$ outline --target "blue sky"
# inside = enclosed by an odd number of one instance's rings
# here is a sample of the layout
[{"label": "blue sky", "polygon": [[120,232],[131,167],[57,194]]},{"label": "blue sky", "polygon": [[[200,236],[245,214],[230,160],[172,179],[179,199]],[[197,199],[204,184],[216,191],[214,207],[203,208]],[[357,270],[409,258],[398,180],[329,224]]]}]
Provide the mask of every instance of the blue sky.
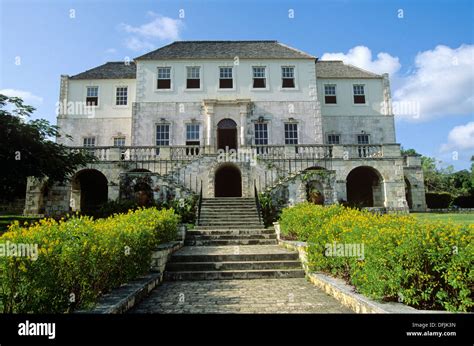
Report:
[{"label": "blue sky", "polygon": [[[154,47],[159,47],[176,39],[191,40],[274,39],[322,58],[332,53],[349,63],[380,73],[389,72],[392,78],[392,93],[395,102],[418,102],[421,106],[419,115],[401,114],[396,116],[397,141],[407,148],[414,148],[425,155],[437,157],[446,165],[451,164],[460,169],[470,166],[469,159],[474,153],[474,46],[474,10],[472,1],[414,1],[341,0],[331,1],[144,1],[137,0],[99,1],[52,1],[0,0],[0,90],[22,96],[38,109],[37,116],[55,122],[55,106],[59,93],[59,79],[61,74],[72,75],[108,61],[117,61],[138,56]],[[292,9],[295,17],[289,17]],[[72,9],[75,17],[71,18]]]}]

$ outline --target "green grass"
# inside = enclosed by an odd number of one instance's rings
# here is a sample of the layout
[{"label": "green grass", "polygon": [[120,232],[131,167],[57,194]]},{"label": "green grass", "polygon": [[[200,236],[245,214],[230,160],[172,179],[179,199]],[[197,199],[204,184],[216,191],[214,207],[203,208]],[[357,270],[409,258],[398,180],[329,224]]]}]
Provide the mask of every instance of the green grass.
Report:
[{"label": "green grass", "polygon": [[447,221],[449,220],[456,223],[467,225],[474,224],[474,213],[410,213],[415,217],[421,220],[442,221]]}]

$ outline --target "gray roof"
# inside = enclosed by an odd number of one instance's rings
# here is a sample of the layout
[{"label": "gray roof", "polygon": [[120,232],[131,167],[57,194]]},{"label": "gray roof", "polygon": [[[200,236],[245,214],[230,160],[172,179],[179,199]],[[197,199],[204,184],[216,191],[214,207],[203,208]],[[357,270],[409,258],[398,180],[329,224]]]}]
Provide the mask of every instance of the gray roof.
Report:
[{"label": "gray roof", "polygon": [[303,52],[285,45],[276,41],[177,41],[136,58],[135,60],[181,59],[233,59],[237,57],[245,59],[315,59],[315,57]]},{"label": "gray roof", "polygon": [[135,63],[131,61],[127,64],[123,61],[119,62],[108,62],[104,64],[86,71],[70,77],[70,79],[76,80],[83,79],[136,79],[136,67]]},{"label": "gray roof", "polygon": [[371,78],[376,79],[383,78],[383,76],[362,69],[349,64],[345,64],[341,61],[324,61],[318,60],[316,63],[316,74],[317,78]]}]

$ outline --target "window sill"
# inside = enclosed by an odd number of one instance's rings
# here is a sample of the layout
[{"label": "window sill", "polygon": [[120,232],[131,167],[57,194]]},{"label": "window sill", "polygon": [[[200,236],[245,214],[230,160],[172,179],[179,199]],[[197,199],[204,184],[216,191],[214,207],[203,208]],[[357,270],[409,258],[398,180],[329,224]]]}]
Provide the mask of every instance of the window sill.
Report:
[{"label": "window sill", "polygon": [[287,88],[279,87],[279,91],[299,91],[299,88],[297,87],[291,88]]},{"label": "window sill", "polygon": [[184,88],[183,91],[186,92],[198,92],[203,91],[203,88]]},{"label": "window sill", "polygon": [[172,92],[175,90],[171,88],[172,89],[156,89],[153,91],[158,92],[164,92],[164,93],[168,92]]},{"label": "window sill", "polygon": [[258,91],[256,92],[261,91],[270,91],[270,88],[266,87],[268,88],[256,88],[250,87],[250,91]]},{"label": "window sill", "polygon": [[232,91],[236,91],[236,90],[235,86],[234,88],[217,88],[218,93],[219,92]]}]

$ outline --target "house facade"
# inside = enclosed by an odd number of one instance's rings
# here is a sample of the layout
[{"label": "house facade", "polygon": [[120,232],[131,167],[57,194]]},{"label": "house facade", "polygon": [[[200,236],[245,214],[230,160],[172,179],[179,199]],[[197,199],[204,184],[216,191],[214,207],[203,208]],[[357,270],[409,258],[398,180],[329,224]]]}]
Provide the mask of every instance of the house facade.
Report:
[{"label": "house facade", "polygon": [[94,208],[104,201],[135,197],[144,191],[151,199],[176,198],[200,193],[204,198],[221,197],[252,197],[263,191],[282,203],[287,204],[308,200],[323,204],[341,203],[394,210],[422,210],[426,209],[421,164],[418,157],[403,157],[396,139],[388,74],[379,75],[336,61],[320,61],[315,57],[275,41],[178,41],[129,61],[108,63],[72,76],[61,76],[57,124],[62,134],[57,140],[75,150],[89,150],[98,160],[80,169],[67,185],[44,188],[44,182],[29,180],[25,213],[53,213]]}]

